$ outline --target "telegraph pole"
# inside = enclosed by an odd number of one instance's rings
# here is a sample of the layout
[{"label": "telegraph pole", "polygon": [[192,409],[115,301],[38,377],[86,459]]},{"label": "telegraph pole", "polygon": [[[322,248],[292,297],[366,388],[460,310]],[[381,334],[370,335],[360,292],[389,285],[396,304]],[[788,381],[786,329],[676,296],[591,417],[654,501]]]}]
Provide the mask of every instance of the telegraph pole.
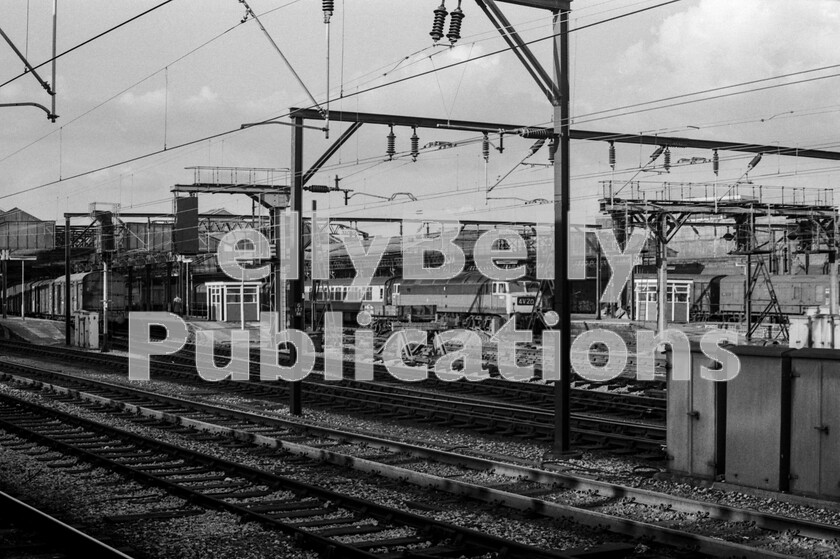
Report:
[{"label": "telegraph pole", "polygon": [[[305,329],[302,297],[304,273],[302,206],[303,176],[303,119],[296,116],[293,120],[291,151],[291,176],[292,180],[290,205],[297,225],[297,234],[295,239],[286,239],[286,243],[292,243],[292,249],[295,253],[292,258],[297,260],[297,276],[290,281],[289,305],[291,328],[301,331]],[[302,415],[302,386],[301,381],[291,382],[290,391],[290,415]],[[296,359],[300,358],[300,348],[293,352],[292,358]],[[286,289],[282,284],[278,289]],[[278,235],[283,232],[278,231]]]},{"label": "telegraph pole", "polygon": [[572,379],[571,358],[571,287],[569,279],[570,169],[570,142],[569,57],[568,40],[570,9],[570,2],[561,2],[560,10],[554,10],[554,66],[559,96],[554,103],[554,131],[558,139],[558,148],[555,158],[554,172],[555,258],[555,281],[554,308],[560,319],[558,326],[561,332],[560,353],[560,379],[555,384],[555,430],[552,453],[557,458],[567,458],[576,454],[571,451],[570,428],[570,387]]}]

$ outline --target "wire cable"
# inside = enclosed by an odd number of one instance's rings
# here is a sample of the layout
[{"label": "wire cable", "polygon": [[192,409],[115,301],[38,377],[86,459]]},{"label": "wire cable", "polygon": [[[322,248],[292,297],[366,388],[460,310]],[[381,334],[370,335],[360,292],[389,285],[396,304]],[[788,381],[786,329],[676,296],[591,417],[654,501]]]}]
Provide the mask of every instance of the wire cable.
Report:
[{"label": "wire cable", "polygon": [[[242,25],[242,23],[238,23],[220,33],[189,51],[183,55],[169,62],[167,65],[144,77],[106,99],[83,113],[64,123],[65,127],[75,122],[114,100],[125,93],[157,75],[169,66],[181,61]],[[0,163],[25,150],[57,132],[53,130],[48,133],[0,159]],[[292,4],[301,0],[296,0],[285,5]],[[281,6],[279,9],[286,6]]]},{"label": "wire cable", "polygon": [[[364,89],[360,89],[353,93],[347,95],[347,97],[360,95],[366,93],[403,82],[421,77],[437,72],[507,52],[513,50],[510,46],[502,49],[486,53],[473,58],[455,62],[432,70],[425,71]],[[648,11],[683,1],[681,0],[668,0],[658,4],[615,16],[576,28],[569,30],[570,33],[579,31]],[[553,39],[560,34],[550,34],[550,35],[522,43],[525,45],[529,45]],[[274,120],[278,116],[268,120]],[[311,108],[318,108],[314,106]]]},{"label": "wire cable", "polygon": [[[54,61],[122,27],[160,8],[172,2],[174,0],[164,0],[163,2],[143,12],[108,29],[45,61],[34,67],[35,70]],[[24,72],[0,84],[0,88],[5,86],[26,75],[29,72]]]},{"label": "wire cable", "polygon": [[[57,181],[53,181],[1,196],[0,199],[4,199],[13,196],[40,189],[60,182],[77,178],[103,170],[108,169],[149,157],[160,154],[164,150],[158,150],[138,156],[119,162],[107,165],[93,170],[87,171],[65,178],[61,178]],[[669,0],[671,1],[661,3],[632,12],[619,15],[609,19],[597,22],[572,30],[575,31],[629,16],[638,13],[678,2],[682,0]],[[179,144],[168,149],[170,151],[201,142],[220,137],[239,131],[240,130],[236,129],[223,132]],[[365,90],[360,90],[347,96],[356,96],[369,91],[425,75],[431,72],[423,72],[425,73],[410,76],[384,84],[379,85]],[[440,70],[459,65],[482,58],[500,53],[511,49],[504,49],[501,51],[497,51],[462,61],[457,62],[439,69]],[[530,42],[537,42],[554,37],[553,35]],[[778,84],[770,87],[780,87],[784,85],[794,85],[790,83],[788,84]],[[273,119],[281,118],[289,113],[273,117]],[[815,79],[824,79],[831,76],[812,78]],[[172,0],[167,0],[165,4]]]}]

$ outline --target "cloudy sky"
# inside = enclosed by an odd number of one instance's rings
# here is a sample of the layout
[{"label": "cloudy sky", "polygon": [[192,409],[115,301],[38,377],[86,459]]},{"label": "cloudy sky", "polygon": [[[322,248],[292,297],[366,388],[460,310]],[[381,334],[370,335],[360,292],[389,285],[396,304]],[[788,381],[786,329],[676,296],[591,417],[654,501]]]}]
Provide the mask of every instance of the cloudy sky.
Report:
[{"label": "cloudy sky", "polygon": [[[172,185],[192,183],[194,166],[285,168],[290,164],[290,127],[265,126],[239,131],[240,124],[285,115],[290,107],[312,104],[254,20],[241,23],[245,10],[237,0],[172,0],[154,11],[58,59],[56,124],[35,108],[0,108],[0,208],[20,207],[44,219],[61,219],[65,211],[84,212],[90,203],[119,203],[123,211],[170,211]],[[661,6],[666,0],[574,0],[570,35],[573,128],[839,150],[840,108],[836,94],[840,78],[840,2],[833,0],[684,0]],[[326,33],[320,3],[314,0],[250,0],[253,9],[319,104],[331,97],[330,109],[534,125],[549,124],[553,109],[521,65],[506,47],[475,2],[465,0],[462,38],[452,49],[445,38],[436,47],[429,36],[436,0],[336,0],[331,29],[328,93]],[[552,205],[525,205],[528,200],[553,197],[546,147],[520,165],[533,141],[510,136],[485,164],[478,133],[420,129],[420,147],[436,142],[454,142],[452,149],[424,148],[415,163],[408,157],[410,129],[396,128],[398,157],[385,162],[387,127],[365,125],[311,182],[330,185],[336,176],[356,194],[346,207],[341,194],[317,194],[318,206],[334,215],[482,219],[551,220]],[[715,177],[710,164],[676,165],[678,159],[711,158],[704,150],[672,149],[673,168],[666,174],[660,166],[641,171],[654,147],[617,145],[617,166],[612,171],[604,142],[572,143],[573,209],[575,221],[594,220],[602,180],[623,184],[634,176],[652,190],[665,182],[732,183],[741,178],[752,155],[721,151],[720,177]],[[59,2],[58,52],[64,51],[163,2],[159,0]],[[51,0],[0,0],[0,27],[35,65],[48,59],[51,51]],[[837,163],[768,154],[748,178],[757,185],[832,189],[840,176]],[[5,42],[0,46],[0,103],[35,102],[49,106],[49,96],[31,75],[20,76],[24,66]],[[547,38],[552,30],[548,12],[499,4],[527,41]],[[333,122],[329,141],[319,131],[306,131],[304,162],[309,166],[347,125]],[[216,195],[201,198],[201,210],[224,207],[238,213],[252,211],[245,197]],[[551,69],[551,42],[543,39],[532,46],[543,64]],[[391,202],[380,199],[399,192],[413,193],[416,203],[401,195]],[[486,189],[513,169],[488,197]],[[49,65],[38,70],[49,81]]]}]

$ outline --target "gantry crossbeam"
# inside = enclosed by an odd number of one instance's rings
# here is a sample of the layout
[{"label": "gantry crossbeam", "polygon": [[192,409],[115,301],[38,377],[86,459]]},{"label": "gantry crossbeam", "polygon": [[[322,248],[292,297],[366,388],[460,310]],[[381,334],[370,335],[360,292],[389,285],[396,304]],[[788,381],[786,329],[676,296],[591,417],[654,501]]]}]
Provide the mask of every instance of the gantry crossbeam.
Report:
[{"label": "gantry crossbeam", "polygon": [[[649,135],[572,129],[569,138],[576,140],[599,141],[643,145],[665,146],[679,148],[711,149],[751,153],[761,153],[827,160],[840,161],[840,152],[763,144],[753,144],[740,142],[708,140],[670,136]],[[517,134],[526,130],[541,131],[549,135],[553,134],[553,127],[537,127],[519,124],[456,120],[422,117],[353,112],[329,111],[329,121],[336,121],[426,128],[513,134]],[[289,117],[295,118],[322,120],[321,113],[313,109],[291,108]]]}]

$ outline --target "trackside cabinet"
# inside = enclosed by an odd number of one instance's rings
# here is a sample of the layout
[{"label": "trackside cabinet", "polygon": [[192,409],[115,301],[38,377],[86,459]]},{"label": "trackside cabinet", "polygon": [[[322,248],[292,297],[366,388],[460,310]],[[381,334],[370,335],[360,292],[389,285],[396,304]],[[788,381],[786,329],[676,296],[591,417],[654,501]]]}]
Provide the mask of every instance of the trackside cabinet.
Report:
[{"label": "trackside cabinet", "polygon": [[94,312],[79,310],[81,311],[74,311],[74,345],[80,347],[87,348],[98,349],[100,345],[99,332],[100,321],[98,312]]},{"label": "trackside cabinet", "polygon": [[802,349],[791,352],[791,447],[790,488],[792,492],[832,499],[840,498],[840,350],[824,349]]},{"label": "trackside cabinet", "polygon": [[711,479],[723,474],[725,458],[726,400],[726,383],[707,380],[700,376],[700,366],[712,367],[715,363],[703,354],[696,343],[692,343],[691,381],[674,380],[673,359],[669,348],[668,362],[669,366],[667,385],[667,452],[669,470],[674,473],[696,477]]},{"label": "trackside cabinet", "polygon": [[777,346],[764,347],[752,346],[740,346],[729,349],[739,357],[741,367],[738,375],[726,385],[726,454],[725,477],[729,483],[775,491],[787,491],[789,479],[790,431],[790,378],[791,372],[790,349]]}]

